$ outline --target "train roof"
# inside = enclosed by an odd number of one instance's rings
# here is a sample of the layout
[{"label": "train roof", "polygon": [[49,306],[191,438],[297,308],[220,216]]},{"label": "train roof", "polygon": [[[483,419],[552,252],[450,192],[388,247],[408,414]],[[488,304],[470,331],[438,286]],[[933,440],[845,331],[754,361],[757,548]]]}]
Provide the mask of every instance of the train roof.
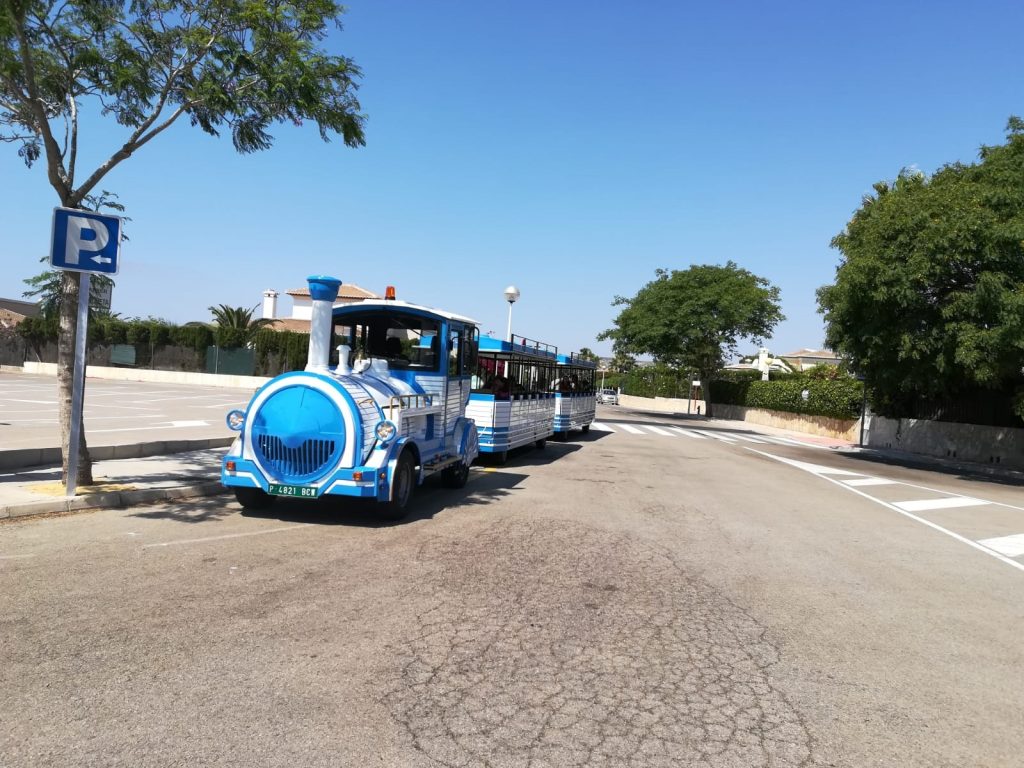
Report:
[{"label": "train roof", "polygon": [[336,317],[340,315],[357,314],[362,310],[403,309],[423,314],[432,315],[446,319],[469,324],[476,326],[480,324],[476,320],[440,309],[393,299],[367,299],[362,301],[333,308],[332,316]]},{"label": "train roof", "polygon": [[557,354],[557,360],[559,365],[571,365],[576,367],[593,369],[597,369],[597,363],[583,358],[578,357],[575,353],[570,354]]},{"label": "train roof", "polygon": [[482,352],[513,355],[528,356],[555,362],[558,358],[557,348],[541,343],[518,337],[511,342],[487,336],[482,336],[479,342],[479,351]]}]

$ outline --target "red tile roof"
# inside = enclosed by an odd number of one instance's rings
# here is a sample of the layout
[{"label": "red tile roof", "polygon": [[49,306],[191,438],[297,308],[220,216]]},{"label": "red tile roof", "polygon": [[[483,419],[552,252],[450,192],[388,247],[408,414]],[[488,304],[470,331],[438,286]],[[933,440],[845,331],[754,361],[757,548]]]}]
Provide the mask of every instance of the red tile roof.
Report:
[{"label": "red tile roof", "polygon": [[[348,284],[342,283],[339,289],[338,299],[376,299],[381,297],[355,284]],[[310,295],[308,288],[299,288],[286,291],[287,295],[295,297],[309,297]]]}]

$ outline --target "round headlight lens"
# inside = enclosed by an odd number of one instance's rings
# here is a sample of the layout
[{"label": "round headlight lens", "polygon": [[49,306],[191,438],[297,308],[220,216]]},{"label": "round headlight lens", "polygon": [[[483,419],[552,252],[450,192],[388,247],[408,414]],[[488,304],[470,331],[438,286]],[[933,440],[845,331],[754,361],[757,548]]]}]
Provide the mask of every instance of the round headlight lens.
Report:
[{"label": "round headlight lens", "polygon": [[386,443],[394,437],[397,431],[396,425],[389,421],[382,421],[377,424],[375,431],[379,440]]},{"label": "round headlight lens", "polygon": [[228,428],[234,431],[241,431],[244,425],[245,419],[245,413],[240,410],[232,410],[227,415],[226,420]]}]

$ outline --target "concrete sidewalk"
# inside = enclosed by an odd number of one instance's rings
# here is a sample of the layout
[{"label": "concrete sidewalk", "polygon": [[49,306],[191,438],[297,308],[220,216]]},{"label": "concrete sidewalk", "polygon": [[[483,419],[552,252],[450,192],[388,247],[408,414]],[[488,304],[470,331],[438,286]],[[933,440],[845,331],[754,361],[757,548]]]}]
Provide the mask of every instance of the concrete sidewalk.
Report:
[{"label": "concrete sidewalk", "polygon": [[80,488],[76,496],[68,498],[61,482],[60,466],[17,470],[0,474],[0,520],[25,516],[57,514],[94,508],[111,508],[187,497],[212,495],[227,492],[220,482],[220,461],[225,452],[225,448],[209,448],[168,455],[93,461],[94,485]]}]

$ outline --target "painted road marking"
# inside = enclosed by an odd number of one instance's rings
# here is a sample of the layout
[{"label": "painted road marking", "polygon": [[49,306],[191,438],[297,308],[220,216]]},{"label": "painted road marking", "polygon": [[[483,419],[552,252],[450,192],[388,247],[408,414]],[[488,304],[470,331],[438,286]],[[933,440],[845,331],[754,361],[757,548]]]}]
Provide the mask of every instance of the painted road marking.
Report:
[{"label": "painted road marking", "polygon": [[905,511],[913,512],[962,507],[987,505],[991,502],[964,496],[953,496],[943,498],[893,502],[894,505]]},{"label": "painted road marking", "polygon": [[978,543],[1001,554],[1010,557],[1016,557],[1024,555],[1024,534],[1011,535],[981,540]]},{"label": "painted road marking", "polygon": [[735,443],[738,442],[730,437],[724,436],[718,433],[710,431],[702,430],[692,430],[699,434],[725,442],[730,443]]},{"label": "painted road marking", "polygon": [[167,547],[184,544],[198,543],[270,534],[290,530],[317,527],[311,524],[305,525],[293,525],[250,532],[243,533],[229,534],[200,538],[177,540],[167,542],[155,543],[143,545],[144,549],[148,548]]},{"label": "painted road marking", "polygon": [[597,431],[609,433],[614,432],[612,428],[603,423],[594,422],[590,425],[592,429]]},{"label": "painted road marking", "polygon": [[670,432],[664,429],[651,425],[641,425],[646,429],[656,434],[667,436],[675,436]]},{"label": "painted road marking", "polygon": [[[823,479],[860,496],[954,539],[1007,564],[1020,571],[1024,572],[1024,564],[1010,558],[989,547],[963,536],[901,508],[891,503],[884,501],[856,488],[851,487],[842,481],[827,476],[836,472],[829,468],[797,461],[770,454],[753,448],[747,448],[746,450],[809,472]],[[946,493],[942,491],[933,491],[937,493]]]},{"label": "painted road marking", "polygon": [[209,422],[202,420],[183,420],[175,421],[171,420],[170,425],[174,427],[186,427],[205,426],[209,426]]},{"label": "painted road marking", "polygon": [[764,444],[766,441],[747,436],[734,433],[731,433],[730,436],[738,440],[758,444]]},{"label": "painted road marking", "polygon": [[684,436],[696,439],[707,439],[702,435],[698,434],[694,431],[681,428],[677,427],[669,427],[670,430]]},{"label": "painted road marking", "polygon": [[611,425],[617,430],[623,430],[633,434],[646,434],[641,430],[628,424],[620,423],[615,423]]},{"label": "painted road marking", "polygon": [[848,480],[844,480],[843,483],[850,486],[868,486],[889,485],[898,484],[898,481],[876,477],[864,477]]}]

